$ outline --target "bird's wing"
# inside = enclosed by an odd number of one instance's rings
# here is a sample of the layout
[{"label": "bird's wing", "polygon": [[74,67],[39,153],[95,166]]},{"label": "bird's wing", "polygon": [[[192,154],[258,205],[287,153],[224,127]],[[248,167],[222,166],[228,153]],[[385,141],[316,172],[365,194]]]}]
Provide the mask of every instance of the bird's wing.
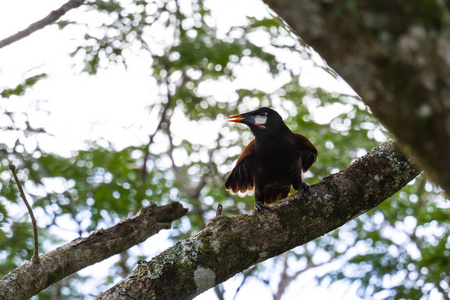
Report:
[{"label": "bird's wing", "polygon": [[254,158],[255,148],[255,142],[256,141],[252,140],[243,151],[239,157],[237,161],[236,165],[227,179],[225,185],[226,190],[232,190],[233,193],[237,193],[239,191],[243,193],[247,191],[247,190],[251,191],[254,187],[252,166],[252,162]]},{"label": "bird's wing", "polygon": [[317,152],[309,151],[304,151],[302,155],[302,166],[303,172],[305,172],[315,163],[317,156]]},{"label": "bird's wing", "polygon": [[302,168],[303,172],[305,172],[315,163],[318,153],[317,149],[314,146],[307,138],[302,135],[298,134],[296,134],[297,139],[297,143],[298,143],[302,145],[301,149],[302,153],[301,156],[302,164]]}]

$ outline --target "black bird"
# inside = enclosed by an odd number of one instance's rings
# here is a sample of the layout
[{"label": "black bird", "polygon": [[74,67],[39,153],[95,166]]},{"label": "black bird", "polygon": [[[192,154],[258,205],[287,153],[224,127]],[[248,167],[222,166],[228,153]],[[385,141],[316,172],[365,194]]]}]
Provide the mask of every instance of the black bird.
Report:
[{"label": "black bird", "polygon": [[255,209],[264,214],[263,209],[269,209],[266,205],[282,199],[288,196],[292,185],[295,190],[308,194],[310,187],[302,181],[301,171],[306,172],[314,163],[318,154],[317,150],[309,140],[302,135],[294,133],[287,127],[278,113],[270,108],[263,107],[254,111],[229,117],[227,121],[243,123],[249,126],[255,138],[247,146],[240,155],[234,168],[226,181],[225,188],[235,193],[255,189]]}]

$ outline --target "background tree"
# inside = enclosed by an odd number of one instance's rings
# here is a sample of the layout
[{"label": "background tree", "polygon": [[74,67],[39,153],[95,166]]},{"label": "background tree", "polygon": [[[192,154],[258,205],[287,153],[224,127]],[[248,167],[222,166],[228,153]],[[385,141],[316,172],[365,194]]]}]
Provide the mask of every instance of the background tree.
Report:
[{"label": "background tree", "polygon": [[[223,186],[224,179],[241,149],[252,138],[245,128],[223,126],[226,116],[269,104],[282,114],[290,128],[309,137],[319,150],[319,159],[307,176],[310,184],[317,182],[327,175],[342,169],[385,139],[387,134],[357,97],[330,92],[321,88],[302,88],[302,63],[311,62],[336,77],[334,72],[313,58],[313,52],[293,37],[282,22],[267,15],[248,17],[246,25],[233,27],[221,32],[210,9],[201,2],[165,1],[137,1],[130,3],[119,1],[91,1],[81,8],[105,21],[95,27],[87,24],[84,39],[72,54],[86,72],[92,75],[116,65],[126,65],[137,55],[149,68],[147,74],[152,95],[148,102],[149,119],[153,125],[146,141],[120,149],[111,144],[104,146],[89,140],[87,149],[75,151],[69,158],[42,151],[37,143],[32,147],[24,147],[33,136],[46,134],[44,129],[31,126],[25,113],[14,111],[9,104],[13,101],[23,101],[21,94],[38,80],[44,80],[45,74],[37,75],[14,87],[4,87],[2,94],[4,106],[2,113],[9,121],[2,126],[2,132],[14,134],[14,143],[2,144],[1,204],[3,223],[1,230],[5,261],[1,266],[3,274],[31,258],[32,246],[31,230],[26,215],[18,219],[10,212],[19,200],[6,164],[13,162],[22,170],[19,174],[35,201],[35,209],[41,208],[50,221],[40,233],[48,242],[42,250],[47,251],[62,241],[51,232],[51,228],[61,226],[61,220],[71,220],[80,236],[99,228],[116,224],[121,218],[131,216],[151,201],[163,204],[176,200],[191,210],[170,235],[174,241],[188,237],[202,229],[210,218],[214,216],[217,203],[223,204],[225,215],[234,215],[250,210],[253,204],[252,196],[233,196],[225,192]],[[418,177],[413,183],[379,207],[327,235],[276,258],[253,267],[232,279],[242,283],[236,291],[219,286],[214,289],[218,298],[230,298],[244,289],[250,278],[255,278],[268,285],[275,299],[297,293],[301,286],[299,278],[308,273],[317,274],[317,284],[331,288],[336,281],[344,281],[350,289],[357,289],[361,297],[417,298],[433,294],[449,297],[447,268],[448,254],[448,200],[423,177]],[[122,253],[118,262],[111,268],[109,278],[92,294],[101,293],[110,282],[117,281],[117,274],[127,275],[139,259],[147,259],[144,249],[139,249],[140,256],[130,251]],[[55,294],[60,298],[91,297],[80,293],[79,285],[87,279],[75,274],[37,296],[43,299]],[[241,80],[244,68],[260,68],[266,71],[269,84]],[[216,134],[209,139],[198,139],[180,130],[180,126],[201,133],[204,128],[217,127]],[[86,25],[67,19],[58,23],[61,28],[82,27]],[[231,87],[224,96],[208,91],[218,85]],[[52,179],[64,187],[63,193],[51,191],[48,179]]]},{"label": "background tree", "polygon": [[300,1],[294,6],[291,1],[273,1],[269,0],[265,2],[285,19],[305,41],[317,50],[328,63],[348,81],[374,113],[395,136],[404,147],[426,171],[429,176],[450,195],[450,187],[449,160],[442,161],[450,149],[448,125],[449,108],[446,97],[450,85],[449,78],[450,63],[448,57],[450,42],[448,35],[450,13],[447,1],[372,1],[361,3],[357,1],[318,1],[312,4],[306,1]]}]

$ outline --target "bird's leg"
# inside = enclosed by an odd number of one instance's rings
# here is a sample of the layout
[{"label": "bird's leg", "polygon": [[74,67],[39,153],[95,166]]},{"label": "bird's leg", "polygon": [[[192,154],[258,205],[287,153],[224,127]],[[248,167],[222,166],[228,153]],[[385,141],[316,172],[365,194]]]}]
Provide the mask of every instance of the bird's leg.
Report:
[{"label": "bird's leg", "polygon": [[303,192],[301,193],[305,196],[308,196],[310,193],[310,186],[307,184],[303,182],[301,182],[299,188],[296,190]]},{"label": "bird's leg", "polygon": [[269,206],[265,205],[263,202],[257,201],[255,203],[255,210],[264,215],[265,215],[264,212],[265,209],[270,210]]},{"label": "bird's leg", "polygon": [[263,204],[265,203],[265,196],[264,189],[258,188],[259,187],[255,188],[255,210],[260,213],[264,215],[264,209],[270,210],[270,209],[267,205]]}]

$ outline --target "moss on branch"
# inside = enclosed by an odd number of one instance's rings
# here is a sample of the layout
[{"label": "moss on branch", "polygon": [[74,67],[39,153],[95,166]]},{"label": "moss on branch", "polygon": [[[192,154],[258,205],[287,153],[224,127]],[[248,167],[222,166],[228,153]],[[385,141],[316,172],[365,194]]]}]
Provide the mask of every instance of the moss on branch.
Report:
[{"label": "moss on branch", "polygon": [[[265,215],[253,211],[233,217],[219,216],[212,218],[205,228],[193,237],[179,242],[148,262],[140,263],[128,277],[98,297],[98,299],[120,299],[126,296],[136,299],[190,299],[255,264],[319,237],[378,205],[399,190],[420,172],[400,151],[395,141],[388,141],[358,160],[345,170],[328,176],[321,182],[311,187],[311,194],[307,197],[296,194],[272,205]],[[127,284],[130,277],[135,281],[133,285]]]}]

